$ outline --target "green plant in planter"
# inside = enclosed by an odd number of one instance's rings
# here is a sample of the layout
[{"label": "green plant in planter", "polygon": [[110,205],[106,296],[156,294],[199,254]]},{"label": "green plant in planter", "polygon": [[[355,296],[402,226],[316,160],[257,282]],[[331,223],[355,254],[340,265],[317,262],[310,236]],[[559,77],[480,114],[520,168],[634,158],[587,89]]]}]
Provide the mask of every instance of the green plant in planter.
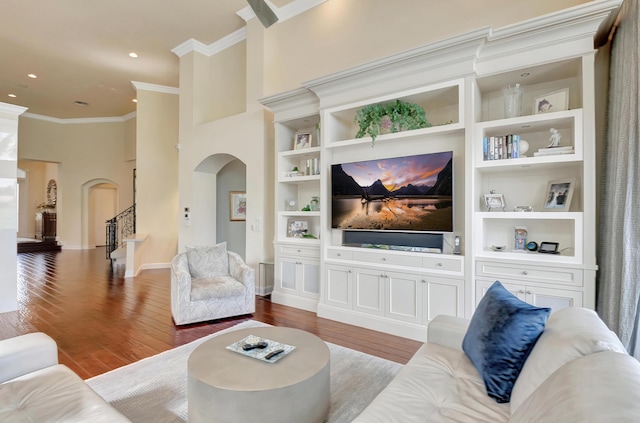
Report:
[{"label": "green plant in planter", "polygon": [[419,105],[402,101],[403,100],[396,100],[389,103],[368,105],[357,111],[354,120],[359,126],[359,130],[356,134],[356,139],[369,135],[372,139],[372,147],[375,143],[375,139],[381,133],[381,127],[389,132],[396,132],[431,127],[432,125],[427,121],[424,109]]}]

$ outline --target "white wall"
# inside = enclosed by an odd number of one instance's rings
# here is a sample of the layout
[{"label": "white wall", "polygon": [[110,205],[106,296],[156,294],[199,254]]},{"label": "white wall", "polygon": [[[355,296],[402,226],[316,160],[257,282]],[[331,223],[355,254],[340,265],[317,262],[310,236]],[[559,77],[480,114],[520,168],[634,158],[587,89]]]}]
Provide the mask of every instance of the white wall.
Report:
[{"label": "white wall", "polygon": [[0,256],[0,313],[17,309],[17,196],[17,155],[18,133],[18,116],[27,109],[4,103],[0,103],[0,251],[4,252]]}]

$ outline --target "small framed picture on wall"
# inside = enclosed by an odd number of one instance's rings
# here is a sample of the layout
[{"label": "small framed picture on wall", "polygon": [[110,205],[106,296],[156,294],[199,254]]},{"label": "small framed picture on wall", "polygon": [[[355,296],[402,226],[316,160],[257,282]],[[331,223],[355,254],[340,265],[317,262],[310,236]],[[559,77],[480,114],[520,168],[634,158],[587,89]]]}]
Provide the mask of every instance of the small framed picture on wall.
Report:
[{"label": "small framed picture on wall", "polygon": [[230,221],[246,221],[246,192],[230,191]]}]

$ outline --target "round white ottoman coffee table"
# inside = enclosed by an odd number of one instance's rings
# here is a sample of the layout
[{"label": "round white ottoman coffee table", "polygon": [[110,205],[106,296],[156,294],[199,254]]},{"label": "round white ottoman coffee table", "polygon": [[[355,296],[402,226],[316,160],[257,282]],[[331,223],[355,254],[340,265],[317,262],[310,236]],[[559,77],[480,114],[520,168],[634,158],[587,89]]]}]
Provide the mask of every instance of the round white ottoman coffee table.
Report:
[{"label": "round white ottoman coffee table", "polygon": [[[279,327],[256,327],[233,331],[217,336],[197,347],[188,358],[188,411],[190,423],[208,422],[233,423],[247,422],[274,423],[322,423],[329,412],[330,379],[329,375],[330,367],[329,348],[320,338],[301,330]],[[293,351],[272,364],[226,349],[230,345],[249,336],[253,335],[296,347]]]}]

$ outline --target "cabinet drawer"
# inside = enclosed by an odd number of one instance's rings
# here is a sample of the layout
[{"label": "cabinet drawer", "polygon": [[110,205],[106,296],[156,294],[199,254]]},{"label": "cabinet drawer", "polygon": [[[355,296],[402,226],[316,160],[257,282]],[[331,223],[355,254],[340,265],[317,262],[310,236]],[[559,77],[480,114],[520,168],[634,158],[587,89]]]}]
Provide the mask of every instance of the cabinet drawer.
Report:
[{"label": "cabinet drawer", "polygon": [[462,272],[462,261],[460,260],[451,259],[435,257],[430,257],[428,258],[423,258],[423,267],[426,269],[438,271],[457,272]]},{"label": "cabinet drawer", "polygon": [[300,257],[308,257],[319,258],[319,248],[301,246],[283,245],[278,246],[278,251],[280,255],[284,255]]},{"label": "cabinet drawer", "polygon": [[477,262],[476,272],[478,276],[483,276],[497,279],[504,278],[516,281],[529,282],[527,281],[568,285],[575,286],[583,286],[582,270],[578,269],[560,268],[555,268],[540,266],[529,266],[510,264],[501,264],[489,262]]},{"label": "cabinet drawer", "polygon": [[350,260],[352,259],[352,252],[350,251],[329,249],[327,252],[327,258],[331,259]]},{"label": "cabinet drawer", "polygon": [[415,267],[421,267],[422,264],[421,257],[396,255],[380,253],[362,252],[353,252],[353,260],[358,261],[382,264],[387,265],[391,265]]}]

